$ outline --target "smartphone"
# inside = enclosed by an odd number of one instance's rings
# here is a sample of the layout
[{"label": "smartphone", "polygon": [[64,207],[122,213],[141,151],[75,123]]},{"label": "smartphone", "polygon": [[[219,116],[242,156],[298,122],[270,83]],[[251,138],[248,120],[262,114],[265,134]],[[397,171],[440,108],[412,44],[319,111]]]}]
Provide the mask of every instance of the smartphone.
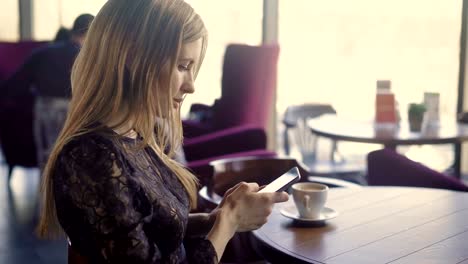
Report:
[{"label": "smartphone", "polygon": [[297,167],[294,167],[276,179],[259,191],[259,193],[270,192],[280,192],[285,190],[290,187],[293,183],[298,182],[300,179],[300,175],[299,171]]}]

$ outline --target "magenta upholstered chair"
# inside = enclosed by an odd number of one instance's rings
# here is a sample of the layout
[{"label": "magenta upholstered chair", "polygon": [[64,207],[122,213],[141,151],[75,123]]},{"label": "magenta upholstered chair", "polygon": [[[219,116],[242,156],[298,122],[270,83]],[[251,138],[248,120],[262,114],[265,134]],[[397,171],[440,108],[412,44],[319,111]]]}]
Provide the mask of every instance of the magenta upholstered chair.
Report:
[{"label": "magenta upholstered chair", "polygon": [[279,52],[279,46],[261,46],[231,45],[227,47],[224,60],[222,84],[222,95],[217,104],[213,116],[213,124],[215,128],[220,129],[249,124],[258,126],[263,128],[267,127],[271,110],[272,112],[274,89],[276,88],[277,64]]},{"label": "magenta upholstered chair", "polygon": [[[17,165],[28,167],[32,167],[37,166],[36,153],[33,136],[33,103],[34,99],[32,95],[24,95],[13,100],[4,96],[6,91],[0,91],[0,144],[10,171]],[[31,53],[33,49],[37,48],[46,44],[46,42],[40,42],[27,41],[18,43],[4,42],[0,42],[0,84],[13,74],[15,71]]]},{"label": "magenta upholstered chair", "polygon": [[217,99],[213,106],[209,106],[198,104],[193,105],[191,109],[192,114],[197,115],[197,113],[202,116],[201,120],[190,120],[184,121],[186,137],[191,138],[223,129],[239,126],[248,125],[252,125],[261,128],[266,129],[270,117],[270,113],[273,106],[273,96],[276,85],[277,68],[277,64],[279,53],[279,47],[275,45],[263,46],[252,46],[236,44],[231,44],[226,49],[223,66],[222,81],[222,91],[221,98]]},{"label": "magenta upholstered chair", "polygon": [[467,186],[457,179],[438,172],[431,169],[418,162],[413,161],[391,149],[376,150],[368,154],[368,185],[375,185],[408,186],[416,187],[437,188],[454,190],[459,191],[468,191],[468,186]]},{"label": "magenta upholstered chair", "polygon": [[[222,82],[222,93],[221,98],[217,99],[213,106],[207,106],[199,104],[193,105],[191,109],[192,115],[204,117],[197,120],[184,120],[184,149],[189,166],[196,172],[210,170],[208,162],[225,155],[236,156],[245,156],[246,152],[254,151],[261,156],[272,156],[272,152],[266,151],[267,142],[266,131],[273,107],[273,99],[277,73],[277,64],[279,53],[279,47],[275,45],[267,46],[253,46],[234,44],[227,46],[224,58]],[[198,164],[196,168],[189,165],[194,163]],[[199,162],[203,160],[203,165]]]},{"label": "magenta upholstered chair", "polygon": [[6,79],[15,72],[15,71],[25,60],[31,53],[35,49],[46,44],[48,42],[26,41],[20,42],[0,42],[0,82]]}]

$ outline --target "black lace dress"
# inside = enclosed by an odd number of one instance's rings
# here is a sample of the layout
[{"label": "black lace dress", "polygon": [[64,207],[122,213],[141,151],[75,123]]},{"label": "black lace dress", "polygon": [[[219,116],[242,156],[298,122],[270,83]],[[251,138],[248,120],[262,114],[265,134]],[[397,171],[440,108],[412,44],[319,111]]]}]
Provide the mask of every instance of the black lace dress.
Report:
[{"label": "black lace dress", "polygon": [[162,162],[151,148],[136,151],[133,147],[137,141],[129,138],[118,138],[109,134],[91,133],[79,137],[66,144],[58,158],[53,176],[56,207],[59,221],[77,252],[89,259],[92,263],[216,263],[216,253],[211,243],[203,237],[185,237],[189,216],[189,197],[178,179]]}]

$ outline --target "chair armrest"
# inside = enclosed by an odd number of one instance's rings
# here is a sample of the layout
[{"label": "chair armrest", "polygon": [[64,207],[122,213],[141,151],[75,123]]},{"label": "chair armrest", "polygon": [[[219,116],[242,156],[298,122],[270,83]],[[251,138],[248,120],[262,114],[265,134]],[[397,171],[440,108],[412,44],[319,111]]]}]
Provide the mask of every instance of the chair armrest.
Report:
[{"label": "chair armrest", "polygon": [[261,149],[259,150],[253,150],[249,151],[232,153],[220,156],[216,156],[210,157],[205,159],[192,161],[187,163],[187,166],[197,177],[201,186],[207,185],[210,186],[212,185],[212,180],[214,173],[214,168],[211,163],[212,161],[223,160],[227,159],[245,157],[243,158],[262,157],[268,158],[276,156],[276,153],[271,151]]},{"label": "chair armrest", "polygon": [[250,126],[240,126],[232,128],[226,129],[214,132],[194,138],[188,138],[184,140],[184,146],[183,146],[187,161],[200,160],[215,156],[220,156],[232,153],[241,152],[258,149],[266,149],[267,139],[265,131],[261,128]]},{"label": "chair armrest", "polygon": [[468,186],[459,180],[434,170],[420,163],[407,158],[406,156],[400,154],[393,150],[385,149],[370,152],[367,157],[367,181],[370,186],[408,186],[413,187],[436,188],[468,192]]},{"label": "chair armrest", "polygon": [[216,126],[213,121],[213,117],[217,107],[219,103],[219,99],[216,99],[212,106],[207,105],[198,103],[192,104],[189,111],[189,116],[187,120],[183,120],[184,132],[184,137],[194,137],[202,135],[210,132],[216,130]]},{"label": "chair armrest", "polygon": [[209,111],[211,110],[211,106],[199,103],[195,103],[191,105],[189,112],[192,113],[204,111]]},{"label": "chair armrest", "polygon": [[217,104],[219,100],[218,98],[213,104],[214,105],[207,105],[199,103],[192,104],[189,111],[189,120],[191,120],[203,123],[211,123],[213,118],[214,113],[216,110]]},{"label": "chair armrest", "polygon": [[213,131],[212,125],[209,123],[200,122],[195,120],[184,120],[182,121],[184,137],[187,139],[188,138],[193,138],[207,134]]}]

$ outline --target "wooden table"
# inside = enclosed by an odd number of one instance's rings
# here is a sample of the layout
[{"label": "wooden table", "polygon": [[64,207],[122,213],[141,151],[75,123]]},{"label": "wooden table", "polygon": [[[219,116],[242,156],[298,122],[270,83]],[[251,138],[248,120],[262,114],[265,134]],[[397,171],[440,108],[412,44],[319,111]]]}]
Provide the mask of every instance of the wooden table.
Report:
[{"label": "wooden table", "polygon": [[[311,119],[308,123],[311,132],[317,135],[335,140],[348,141],[352,142],[365,143],[381,144],[385,147],[394,149],[399,145],[413,145],[436,144],[457,144],[468,140],[468,124],[457,123],[455,119],[451,120],[442,120],[439,127],[428,129],[421,132],[410,132],[407,122],[401,122],[400,127],[381,127],[377,126],[371,121],[357,121],[346,119],[342,119],[334,115],[325,115],[320,118]],[[460,175],[460,156],[456,155],[454,164],[455,174],[458,178]]]},{"label": "wooden table", "polygon": [[280,215],[281,204],[276,205],[267,223],[260,229],[252,232],[261,253],[271,262],[284,263],[306,262],[311,263],[406,263],[410,264],[423,263],[468,263],[468,194],[464,193],[437,189],[393,187],[364,187],[362,188],[331,188],[326,206],[337,210],[341,215],[330,220],[323,226],[315,227],[299,226],[290,219]]}]

